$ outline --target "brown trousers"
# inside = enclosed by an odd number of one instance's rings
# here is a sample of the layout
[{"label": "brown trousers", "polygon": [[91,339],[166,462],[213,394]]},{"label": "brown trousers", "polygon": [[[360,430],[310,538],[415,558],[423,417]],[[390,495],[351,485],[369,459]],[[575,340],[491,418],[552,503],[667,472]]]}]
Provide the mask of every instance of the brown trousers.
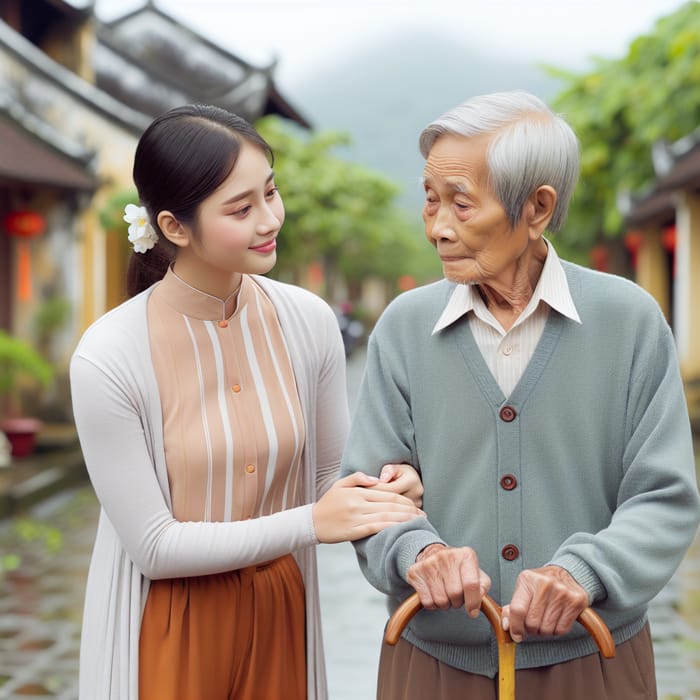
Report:
[{"label": "brown trousers", "polygon": [[305,604],[303,581],[298,567],[291,554],[268,563],[222,574],[207,576],[152,581],[141,626],[139,655],[139,700],[258,700],[262,698],[300,700],[306,699]]},{"label": "brown trousers", "polygon": [[[615,659],[603,659],[598,653],[560,664],[541,668],[519,670],[516,674],[516,700],[642,700],[656,700],[657,695],[652,641],[648,624],[643,630],[629,641],[618,646]],[[377,700],[462,700],[497,700],[497,680],[465,672],[438,661],[401,638],[395,648],[383,643],[379,667]]]}]

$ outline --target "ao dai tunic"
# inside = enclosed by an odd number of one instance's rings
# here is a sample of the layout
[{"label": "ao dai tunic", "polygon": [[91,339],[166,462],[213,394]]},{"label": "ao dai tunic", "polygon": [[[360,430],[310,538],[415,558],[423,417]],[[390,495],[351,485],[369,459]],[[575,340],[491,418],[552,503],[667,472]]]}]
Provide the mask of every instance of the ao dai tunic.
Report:
[{"label": "ao dai tunic", "polygon": [[191,288],[170,269],[151,295],[147,306],[151,353],[162,401],[165,453],[175,519],[182,521],[227,521],[253,518],[301,505],[302,482],[300,468],[305,432],[295,378],[274,306],[252,278],[244,275],[239,292],[224,301]]}]

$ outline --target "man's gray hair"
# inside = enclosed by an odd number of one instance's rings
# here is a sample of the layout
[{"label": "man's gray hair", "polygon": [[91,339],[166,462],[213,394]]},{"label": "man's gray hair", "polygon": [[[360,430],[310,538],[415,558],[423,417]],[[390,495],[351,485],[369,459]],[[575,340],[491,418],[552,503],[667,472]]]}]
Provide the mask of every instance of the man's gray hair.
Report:
[{"label": "man's gray hair", "polygon": [[420,152],[426,159],[437,139],[444,135],[472,137],[484,134],[494,134],[486,152],[490,186],[501,202],[512,225],[517,225],[528,197],[540,186],[549,184],[557,193],[557,201],[548,229],[554,232],[561,228],[566,218],[570,200],[577,182],[579,171],[579,151],[577,138],[569,124],[537,97],[524,91],[512,91],[476,96],[450,110],[423,129],[419,139]]}]

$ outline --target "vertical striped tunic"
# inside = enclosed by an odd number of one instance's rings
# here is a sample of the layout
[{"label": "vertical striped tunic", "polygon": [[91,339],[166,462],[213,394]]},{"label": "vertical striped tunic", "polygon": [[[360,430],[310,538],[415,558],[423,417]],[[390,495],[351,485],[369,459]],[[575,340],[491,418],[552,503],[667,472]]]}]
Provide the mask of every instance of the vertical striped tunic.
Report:
[{"label": "vertical striped tunic", "polygon": [[300,467],[305,435],[304,422],[292,367],[275,309],[258,284],[245,274],[238,292],[224,301],[190,287],[170,269],[148,299],[148,319],[152,358],[162,401],[165,454],[174,514],[177,520],[229,521],[260,517],[302,504]]}]

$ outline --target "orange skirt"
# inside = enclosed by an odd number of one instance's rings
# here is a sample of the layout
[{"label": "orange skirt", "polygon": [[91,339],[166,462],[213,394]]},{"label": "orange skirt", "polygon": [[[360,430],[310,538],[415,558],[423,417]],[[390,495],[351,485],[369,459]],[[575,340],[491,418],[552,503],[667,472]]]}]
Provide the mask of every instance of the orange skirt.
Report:
[{"label": "orange skirt", "polygon": [[215,700],[256,700],[262,698],[284,698],[290,700],[304,700],[306,695],[305,606],[304,585],[298,566],[291,554],[267,563],[230,572],[206,576],[152,581],[141,625],[139,655],[139,700],[192,700],[196,698]]}]

